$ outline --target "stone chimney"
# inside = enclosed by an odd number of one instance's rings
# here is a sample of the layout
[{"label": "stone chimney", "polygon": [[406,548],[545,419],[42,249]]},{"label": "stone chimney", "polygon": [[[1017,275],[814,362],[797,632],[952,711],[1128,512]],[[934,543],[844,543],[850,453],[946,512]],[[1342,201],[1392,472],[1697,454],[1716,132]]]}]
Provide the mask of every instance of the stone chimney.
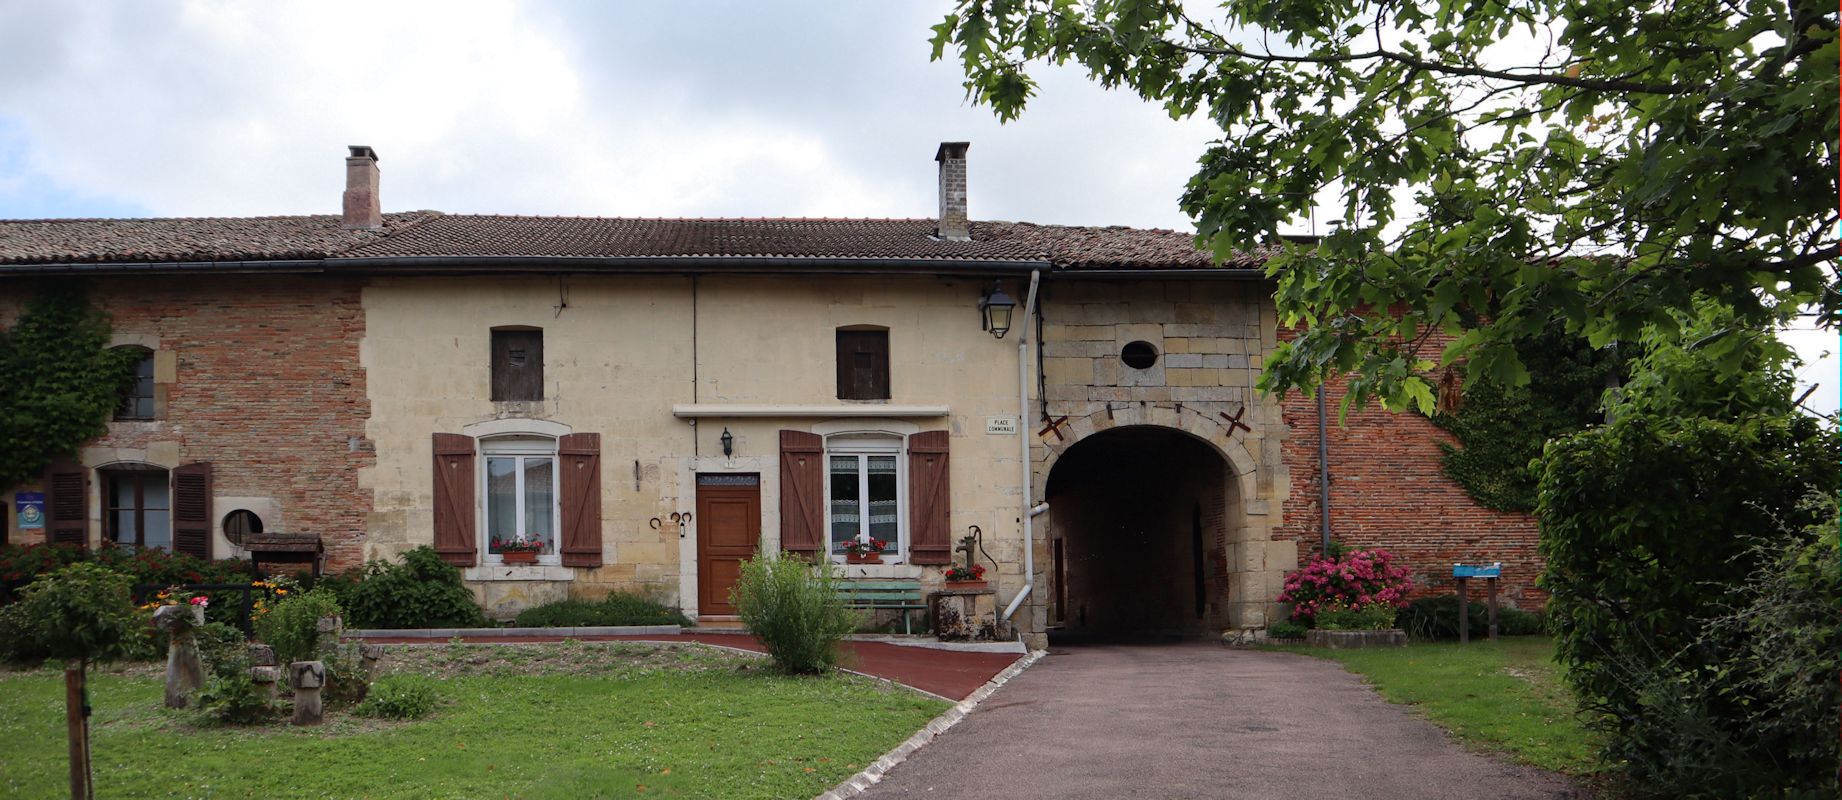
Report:
[{"label": "stone chimney", "polygon": [[967,203],[967,166],[966,155],[970,142],[942,142],[935,157],[939,165],[939,213],[937,225],[937,235],[942,239],[954,241],[966,241],[970,239]]},{"label": "stone chimney", "polygon": [[350,154],[346,161],[347,170],[346,187],[343,196],[343,214],[342,227],[346,229],[377,229],[382,227],[379,193],[379,170],[377,166],[377,154],[370,146],[354,145],[349,147]]}]

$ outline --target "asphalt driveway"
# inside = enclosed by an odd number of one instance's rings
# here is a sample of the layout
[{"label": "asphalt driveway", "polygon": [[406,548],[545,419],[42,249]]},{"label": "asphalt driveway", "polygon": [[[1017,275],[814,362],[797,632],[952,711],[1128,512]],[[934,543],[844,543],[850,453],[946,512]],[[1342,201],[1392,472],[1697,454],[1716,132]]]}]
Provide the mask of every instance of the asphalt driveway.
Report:
[{"label": "asphalt driveway", "polygon": [[960,723],[893,770],[863,796],[874,799],[992,797],[1019,798],[1394,798],[1472,800],[1479,798],[1572,798],[1576,788],[1563,777],[1467,752],[1401,705],[1390,705],[1333,662],[1286,654],[1229,649],[1215,644],[1191,644],[1063,647],[1002,687]]}]

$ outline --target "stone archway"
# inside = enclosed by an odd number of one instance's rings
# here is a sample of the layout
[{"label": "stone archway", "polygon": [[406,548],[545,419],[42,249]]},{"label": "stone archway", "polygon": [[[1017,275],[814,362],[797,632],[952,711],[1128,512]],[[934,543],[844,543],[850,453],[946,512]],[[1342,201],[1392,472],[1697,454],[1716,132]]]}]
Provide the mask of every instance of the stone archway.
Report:
[{"label": "stone archway", "polygon": [[1215,635],[1225,630],[1264,628],[1285,572],[1296,567],[1296,543],[1272,540],[1268,510],[1280,507],[1283,476],[1260,473],[1260,436],[1198,408],[1134,402],[1063,422],[1060,440],[1052,433],[1038,439],[1035,502],[1049,502],[1049,512],[1035,525],[1039,586],[1046,588],[1036,603],[1041,630],[1100,635]]}]

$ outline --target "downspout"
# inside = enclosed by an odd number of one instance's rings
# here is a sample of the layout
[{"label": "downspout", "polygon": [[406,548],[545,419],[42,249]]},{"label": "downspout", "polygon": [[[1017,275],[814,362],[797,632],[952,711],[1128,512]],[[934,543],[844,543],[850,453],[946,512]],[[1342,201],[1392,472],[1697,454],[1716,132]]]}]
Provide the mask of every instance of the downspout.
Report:
[{"label": "downspout", "polygon": [[[1022,490],[1020,505],[1024,561],[1024,583],[1002,614],[1001,619],[1009,620],[1032,592],[1034,581],[1033,552],[1033,518],[1038,511],[1032,508],[1033,478],[1027,421],[1029,377],[1030,330],[1035,314],[1040,272],[1032,269],[1026,301],[1024,324],[1017,326],[1021,333],[1018,345],[1018,377],[1019,399],[1018,429],[1020,461],[1020,483]],[[1046,504],[1040,508],[1046,511]]]},{"label": "downspout", "polygon": [[1320,557],[1328,557],[1331,540],[1330,495],[1330,471],[1328,463],[1326,391],[1327,387],[1321,385],[1316,393],[1320,498]]}]

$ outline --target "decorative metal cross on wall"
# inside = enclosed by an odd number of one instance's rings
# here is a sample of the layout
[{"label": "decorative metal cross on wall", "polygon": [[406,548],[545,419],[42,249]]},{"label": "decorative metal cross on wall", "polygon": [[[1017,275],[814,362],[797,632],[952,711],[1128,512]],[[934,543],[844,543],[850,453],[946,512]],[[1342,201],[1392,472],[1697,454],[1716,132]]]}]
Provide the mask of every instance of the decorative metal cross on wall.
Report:
[{"label": "decorative metal cross on wall", "polygon": [[1058,441],[1066,441],[1066,437],[1060,427],[1067,422],[1068,416],[1063,416],[1051,419],[1045,416],[1044,420],[1046,424],[1044,428],[1037,433],[1039,437],[1045,436],[1052,432],[1056,435]]},{"label": "decorative metal cross on wall", "polygon": [[1246,410],[1246,406],[1244,403],[1233,415],[1223,412],[1218,412],[1223,419],[1227,420],[1230,426],[1230,431],[1229,435],[1232,436],[1237,428],[1242,431],[1251,432],[1251,427],[1242,420]]}]

